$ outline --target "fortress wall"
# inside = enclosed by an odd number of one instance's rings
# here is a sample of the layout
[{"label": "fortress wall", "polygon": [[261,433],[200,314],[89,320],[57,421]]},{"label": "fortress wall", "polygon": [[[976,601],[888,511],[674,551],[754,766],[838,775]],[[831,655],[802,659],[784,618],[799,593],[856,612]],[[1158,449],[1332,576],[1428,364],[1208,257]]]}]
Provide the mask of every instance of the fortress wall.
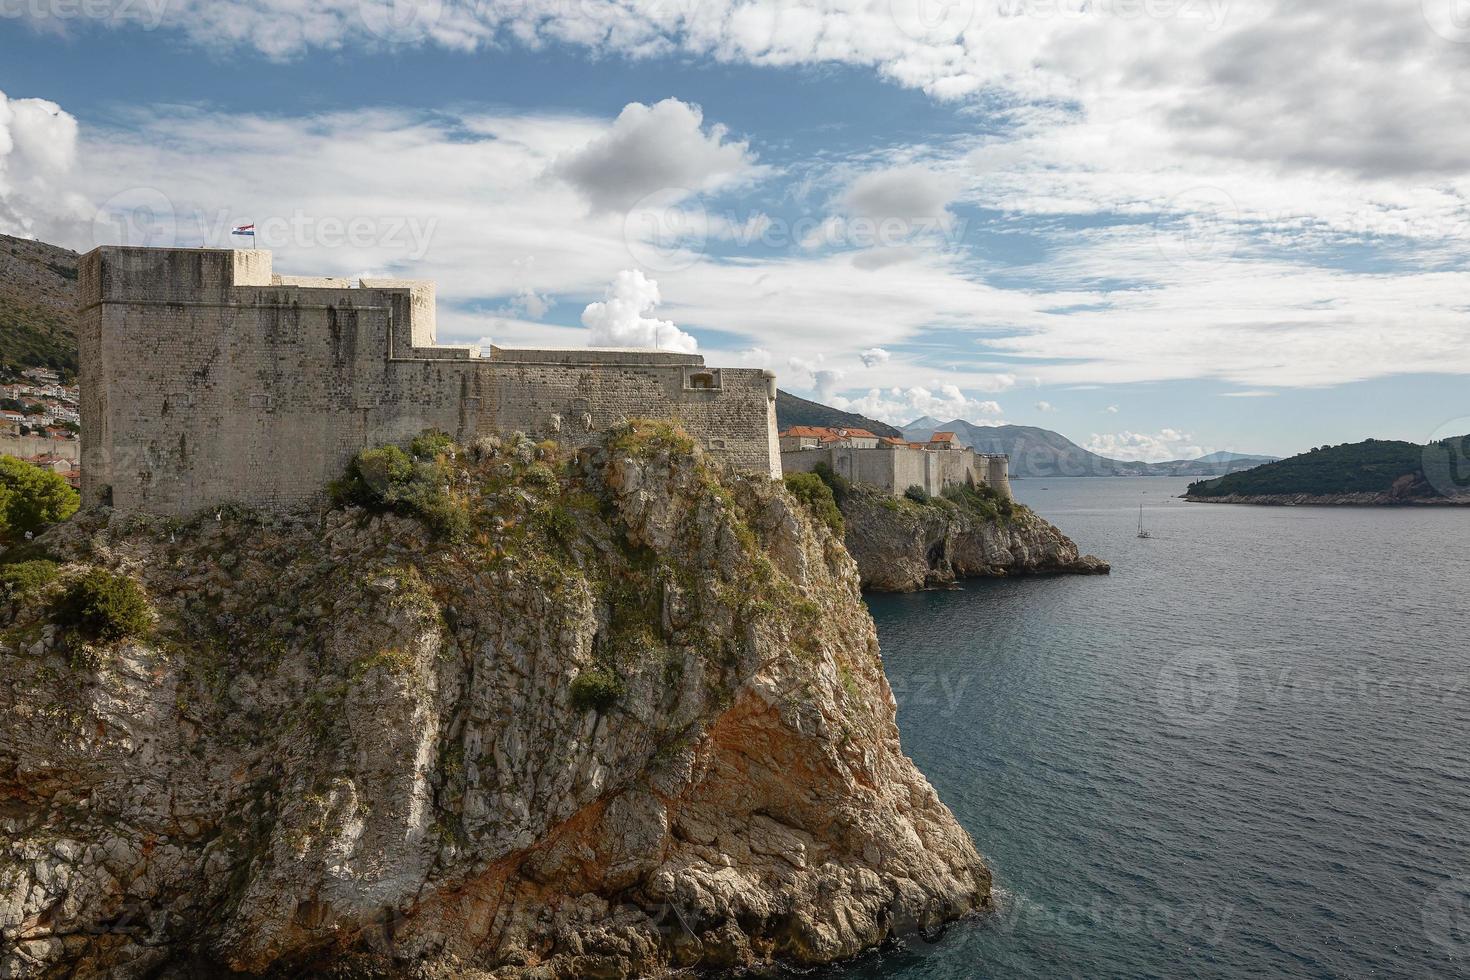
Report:
[{"label": "fortress wall", "polygon": [[891,489],[895,494],[903,494],[910,486],[917,485],[929,490],[931,483],[928,471],[932,465],[933,453],[920,450],[895,449],[887,452],[894,457]]},{"label": "fortress wall", "polygon": [[74,462],[80,459],[80,444],[78,440],[70,439],[59,439],[42,436],[22,436],[0,435],[0,454],[24,458],[50,454]]},{"label": "fortress wall", "polygon": [[855,449],[844,447],[783,452],[779,459],[784,472],[812,472],[820,463],[827,463],[837,474],[855,482],[867,483],[898,495],[915,485],[921,486],[931,495],[940,495],[948,486],[987,482],[1007,498],[1011,497],[1005,457],[984,458],[967,451],[933,451],[902,448]]},{"label": "fortress wall", "polygon": [[593,442],[609,427],[635,415],[678,419],[712,455],[744,470],[779,476],[773,383],[764,371],[706,369],[700,357],[639,352],[500,352],[477,358],[471,348],[433,348],[432,287],[405,281],[375,281],[372,288],[272,277],[268,251],[103,249],[83,258],[81,333],[84,501],[154,513],[181,515],[229,502],[284,509],[313,500],[361,448],[407,440],[426,428],[439,428],[466,442],[482,434],[517,430],[579,446]]}]

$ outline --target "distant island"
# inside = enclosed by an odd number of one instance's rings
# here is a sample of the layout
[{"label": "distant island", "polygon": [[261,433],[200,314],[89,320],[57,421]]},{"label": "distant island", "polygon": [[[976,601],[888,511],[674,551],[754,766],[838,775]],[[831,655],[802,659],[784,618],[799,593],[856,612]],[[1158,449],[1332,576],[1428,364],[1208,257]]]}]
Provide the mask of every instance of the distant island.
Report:
[{"label": "distant island", "polygon": [[1183,497],[1196,502],[1278,505],[1470,505],[1470,435],[1422,445],[1403,441],[1368,439],[1362,442],[1320,447],[1299,455],[1232,474],[1191,484]]}]

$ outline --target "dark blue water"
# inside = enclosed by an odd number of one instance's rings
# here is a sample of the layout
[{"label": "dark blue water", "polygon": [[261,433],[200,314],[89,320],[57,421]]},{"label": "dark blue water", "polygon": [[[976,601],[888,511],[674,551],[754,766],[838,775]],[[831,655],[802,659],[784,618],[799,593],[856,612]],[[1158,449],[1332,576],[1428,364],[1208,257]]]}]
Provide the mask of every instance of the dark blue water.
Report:
[{"label": "dark blue water", "polygon": [[[1182,503],[1183,480],[1081,480],[1017,481],[1017,495],[1115,567],[1112,577],[973,582],[963,591],[872,598],[888,673],[898,699],[904,745],[978,843],[996,873],[1001,908],[991,918],[845,971],[848,977],[1470,977],[1470,510],[1260,508]],[[1135,538],[1139,500],[1154,538]]]}]

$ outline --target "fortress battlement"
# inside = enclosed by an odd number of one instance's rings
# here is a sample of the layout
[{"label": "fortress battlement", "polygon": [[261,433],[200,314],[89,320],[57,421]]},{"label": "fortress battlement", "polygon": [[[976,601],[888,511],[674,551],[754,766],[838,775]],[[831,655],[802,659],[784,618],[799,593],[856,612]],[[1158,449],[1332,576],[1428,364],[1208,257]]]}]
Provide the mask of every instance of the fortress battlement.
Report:
[{"label": "fortress battlement", "polygon": [[465,444],[482,434],[520,432],[577,447],[593,443],[608,429],[633,416],[677,420],[711,456],[743,471],[780,477],[773,373],[761,370],[707,367],[702,356],[650,350],[481,348],[437,345],[434,284],[426,281],[282,276],[274,273],[269,250],[157,249],[108,246],[81,258],[78,329],[81,366],[83,500],[131,511],[178,516],[229,502],[282,510],[316,499],[361,448],[406,441],[427,428],[441,429]]}]

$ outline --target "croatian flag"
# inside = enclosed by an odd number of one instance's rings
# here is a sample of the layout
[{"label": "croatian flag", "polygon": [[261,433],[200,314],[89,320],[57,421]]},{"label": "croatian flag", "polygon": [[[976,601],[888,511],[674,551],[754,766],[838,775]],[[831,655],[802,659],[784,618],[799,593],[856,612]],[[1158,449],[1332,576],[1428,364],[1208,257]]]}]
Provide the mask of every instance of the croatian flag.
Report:
[{"label": "croatian flag", "polygon": [[231,233],[233,235],[255,237],[255,227],[253,223],[234,227]]}]

